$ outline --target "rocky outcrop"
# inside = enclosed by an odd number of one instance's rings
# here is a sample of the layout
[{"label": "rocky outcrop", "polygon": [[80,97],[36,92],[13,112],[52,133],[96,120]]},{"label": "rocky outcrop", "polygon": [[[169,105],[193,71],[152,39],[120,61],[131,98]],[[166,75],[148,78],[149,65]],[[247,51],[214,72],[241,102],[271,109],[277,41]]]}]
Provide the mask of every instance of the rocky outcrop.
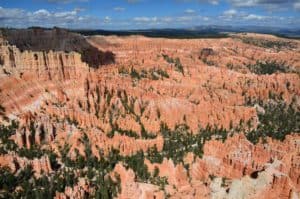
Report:
[{"label": "rocky outcrop", "polygon": [[[168,182],[170,186],[167,190],[171,195],[185,197],[190,197],[201,196],[201,198],[274,198],[278,196],[281,198],[289,198],[298,197],[299,191],[299,161],[294,159],[298,159],[299,141],[300,137],[297,135],[289,136],[283,143],[269,139],[265,144],[253,145],[242,135],[236,135],[224,142],[213,140],[206,143],[204,147],[204,153],[203,158],[197,158],[191,153],[187,155],[185,162],[189,167],[185,168],[182,164],[178,165],[174,165],[173,161],[165,159],[161,164],[157,163],[152,164],[149,160],[144,160],[150,172],[154,172],[156,167],[159,172],[159,176],[168,178]],[[176,189],[171,188],[176,186]]]},{"label": "rocky outcrop", "polygon": [[61,193],[56,193],[55,199],[65,199],[69,198],[76,199],[80,199],[86,197],[86,193],[93,191],[89,189],[89,187],[88,183],[85,178],[80,178],[78,184],[73,187],[67,187],[65,188],[65,192]]},{"label": "rocky outcrop", "polygon": [[1,57],[2,63],[2,73],[7,74],[15,74],[19,73],[21,78],[27,79],[30,78],[30,72],[37,76],[35,78],[43,80],[67,80],[75,76],[81,70],[86,70],[87,72],[88,67],[85,63],[81,61],[81,55],[75,52],[71,52],[67,53],[62,51],[55,51],[51,50],[47,51],[38,51],[26,50],[22,51],[18,47],[7,44],[2,44],[0,48]]},{"label": "rocky outcrop", "polygon": [[31,114],[32,113],[26,113],[28,114],[24,114],[20,120],[19,126],[16,132],[12,137],[12,139],[14,139],[16,143],[19,147],[25,147],[29,149],[32,145],[37,145],[48,144],[54,141],[57,134],[56,129],[60,129],[62,127],[58,124],[54,124],[47,116],[42,116],[38,117]]},{"label": "rocky outcrop", "polygon": [[213,49],[209,48],[205,48],[201,50],[200,54],[199,59],[206,60],[208,56],[215,54],[214,53]]},{"label": "rocky outcrop", "polygon": [[[69,52],[76,52],[81,54],[81,60],[89,65],[90,67],[97,68],[102,65],[114,63],[114,54],[111,52],[103,52],[94,47],[86,41],[84,37],[78,34],[70,32],[64,29],[56,28],[52,29],[34,28],[29,29],[18,30],[10,29],[2,29],[1,32],[4,39],[8,41],[8,43],[15,46],[22,51],[47,52],[51,51],[58,52],[56,51]],[[10,51],[11,58],[13,62],[13,53],[14,52]],[[38,59],[38,58],[35,54],[35,58]]]},{"label": "rocky outcrop", "polygon": [[147,199],[156,198],[160,199],[164,198],[164,194],[161,190],[160,191],[158,186],[156,186],[149,184],[135,182],[135,175],[133,171],[129,169],[130,170],[126,170],[122,164],[117,164],[114,170],[115,174],[113,175],[117,174],[120,176],[121,182],[121,192],[118,196],[118,198],[122,199],[129,198],[140,198]]},{"label": "rocky outcrop", "polygon": [[52,170],[49,158],[47,157],[49,156],[44,156],[39,159],[36,158],[32,160],[28,159],[24,157],[20,157],[16,154],[12,153],[4,155],[2,155],[0,157],[0,167],[7,167],[14,173],[18,171],[20,170],[18,169],[23,169],[27,167],[28,166],[30,166],[35,173],[35,174],[38,178],[41,174],[48,174],[53,171]]},{"label": "rocky outcrop", "polygon": [[[157,138],[144,140],[145,139],[137,139],[116,133],[114,137],[112,138],[107,137],[104,133],[98,130],[94,129],[86,133],[90,141],[92,152],[96,157],[99,157],[99,150],[101,150],[106,156],[110,150],[113,149],[119,150],[121,155],[132,155],[139,151],[146,152],[150,148],[156,146],[158,150],[162,150],[163,144],[163,139],[160,135]],[[69,129],[64,133],[60,133],[55,140],[60,141],[62,147],[64,143],[69,143],[70,147],[71,145],[70,152],[70,157],[76,158],[75,148],[77,149],[81,155],[84,155],[85,146],[82,142],[83,133],[78,130],[73,129],[73,130]]]}]

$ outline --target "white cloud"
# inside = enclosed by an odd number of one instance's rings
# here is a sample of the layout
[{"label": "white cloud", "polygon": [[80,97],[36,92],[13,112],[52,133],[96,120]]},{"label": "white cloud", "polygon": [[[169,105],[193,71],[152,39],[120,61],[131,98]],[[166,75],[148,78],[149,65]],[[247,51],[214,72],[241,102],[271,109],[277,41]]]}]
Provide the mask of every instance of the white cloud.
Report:
[{"label": "white cloud", "polygon": [[48,11],[44,9],[41,9],[33,13],[33,15],[44,17],[49,17],[51,15]]},{"label": "white cloud", "polygon": [[214,5],[218,5],[219,4],[219,0],[177,0],[175,1],[184,2],[191,2],[195,1],[193,2],[204,3],[208,3]]},{"label": "white cloud", "polygon": [[272,22],[272,19],[274,22],[276,17],[279,21],[280,20],[284,19],[284,17],[266,16],[249,13],[241,12],[235,9],[229,9],[231,10],[224,11],[222,15],[218,17],[222,20],[233,23],[237,22],[239,23],[244,22],[244,24],[247,20],[247,22],[252,21],[256,23],[255,25],[259,25],[259,23],[262,23],[267,21]]},{"label": "white cloud", "polygon": [[235,15],[237,14],[237,11],[234,9],[229,9],[231,10],[224,11],[224,15],[232,15],[230,16]]},{"label": "white cloud", "polygon": [[175,0],[173,1],[185,3],[191,2],[206,3],[208,3],[214,5],[218,5],[221,1],[227,2],[234,7],[257,7],[259,6],[264,8],[268,10],[278,11],[279,10],[285,10],[289,9],[293,7],[296,9],[298,9],[299,5],[297,4],[300,3],[300,0]]},{"label": "white cloud", "polygon": [[276,11],[287,10],[293,7],[296,9],[299,6],[300,0],[227,0],[232,6],[237,7],[255,7],[259,6],[264,8],[270,11]]},{"label": "white cloud", "polygon": [[178,22],[186,22],[191,21],[195,18],[192,16],[180,16],[182,17],[177,17],[176,20]]},{"label": "white cloud", "polygon": [[227,18],[232,18],[236,16],[238,13],[238,11],[234,9],[229,9],[231,10],[227,10],[223,12],[223,17],[229,19]]},{"label": "white cloud", "polygon": [[110,23],[112,21],[111,17],[107,16],[106,16],[103,21],[105,23]]},{"label": "white cloud", "polygon": [[244,7],[253,6],[257,4],[258,4],[259,0],[229,0],[232,5],[240,7]]},{"label": "white cloud", "polygon": [[[76,11],[67,11],[65,12],[61,12],[53,13],[52,16],[58,18],[65,18],[76,17],[77,13]],[[49,16],[51,16],[50,14],[49,12]]]},{"label": "white cloud", "polygon": [[98,23],[97,19],[92,17],[86,16],[79,16],[79,11],[77,10],[57,12],[51,12],[45,9],[40,9],[36,11],[32,12],[26,11],[21,9],[17,9],[5,8],[0,7],[0,24],[3,26],[15,27],[19,28],[33,26],[37,26],[50,27],[54,26],[69,27],[85,27],[91,24],[91,23],[96,24]]},{"label": "white cloud", "polygon": [[219,3],[219,1],[217,0],[211,0],[210,3],[214,5],[218,5]]},{"label": "white cloud", "polygon": [[184,12],[184,13],[189,14],[195,14],[197,12],[195,10],[191,9],[186,9]]},{"label": "white cloud", "polygon": [[115,6],[114,11],[119,12],[125,11],[125,8],[123,7],[116,7]]},{"label": "white cloud", "polygon": [[66,4],[67,3],[82,2],[87,2],[90,0],[48,0],[48,2],[53,3],[62,3]]},{"label": "white cloud", "polygon": [[133,18],[134,21],[139,22],[157,22],[158,20],[158,18],[156,17],[137,17]]},{"label": "white cloud", "polygon": [[125,0],[129,3],[131,3],[131,4],[140,2],[142,0]]},{"label": "white cloud", "polygon": [[183,25],[190,25],[192,26],[196,24],[197,25],[199,25],[199,23],[205,23],[211,19],[208,17],[197,15],[182,15],[184,16],[180,16],[174,17],[176,16],[170,17],[171,16],[161,17],[135,17],[131,20],[137,25],[142,25],[143,27],[144,28],[153,25],[157,25],[165,27],[171,27],[175,25],[178,26],[178,24]]},{"label": "white cloud", "polygon": [[246,16],[242,19],[249,20],[263,20],[269,18],[266,16],[262,16],[254,14],[250,14]]},{"label": "white cloud", "polygon": [[174,19],[171,17],[164,17],[160,20],[162,20],[162,22],[167,22],[168,23],[173,21]]},{"label": "white cloud", "polygon": [[24,10],[20,9],[14,9],[16,8],[8,9],[0,7],[0,20],[9,20],[14,18],[16,19],[23,18],[27,16],[27,14]]},{"label": "white cloud", "polygon": [[209,21],[211,19],[208,17],[203,17],[204,22],[205,21]]},{"label": "white cloud", "polygon": [[300,0],[299,2],[295,2],[293,5],[294,9],[299,10],[300,10]]}]

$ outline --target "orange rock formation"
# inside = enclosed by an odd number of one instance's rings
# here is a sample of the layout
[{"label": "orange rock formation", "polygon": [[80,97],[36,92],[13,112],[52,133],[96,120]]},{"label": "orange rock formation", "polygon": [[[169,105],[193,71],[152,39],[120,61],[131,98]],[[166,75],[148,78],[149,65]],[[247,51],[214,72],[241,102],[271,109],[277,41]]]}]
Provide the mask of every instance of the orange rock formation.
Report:
[{"label": "orange rock formation", "polygon": [[[5,108],[5,116],[10,119],[14,119],[20,122],[16,134],[11,137],[19,147],[29,147],[34,144],[46,146],[55,152],[66,143],[70,145],[70,157],[76,158],[75,148],[83,155],[84,147],[81,139],[84,134],[88,135],[94,156],[99,157],[98,149],[102,149],[107,154],[112,148],[120,150],[121,155],[132,155],[141,150],[145,152],[150,148],[156,146],[159,152],[163,149],[164,140],[160,133],[160,124],[165,123],[170,129],[174,129],[176,125],[186,123],[195,134],[201,126],[214,125],[229,129],[249,121],[254,129],[258,125],[257,107],[247,104],[247,98],[265,100],[272,95],[281,96],[288,104],[294,97],[299,103],[300,87],[300,79],[297,73],[277,73],[270,75],[259,75],[251,73],[245,66],[254,63],[258,60],[273,60],[284,61],[298,72],[300,68],[300,41],[293,41],[296,45],[295,50],[285,49],[278,52],[244,43],[237,38],[180,40],[159,38],[155,39],[140,36],[120,37],[111,36],[107,37],[95,36],[88,38],[88,42],[100,50],[113,52],[116,56],[115,63],[97,68],[90,68],[81,58],[81,54],[74,52],[53,51],[45,52],[21,50],[2,39],[0,43],[0,105]],[[165,158],[161,164],[144,160],[150,172],[154,171],[156,166],[159,170],[159,176],[168,178],[168,184],[165,193],[156,186],[149,183],[136,182],[133,170],[124,167],[121,163],[117,164],[112,175],[120,174],[122,191],[118,198],[163,198],[167,195],[174,198],[300,198],[300,134],[289,135],[283,142],[268,139],[266,143],[254,145],[247,140],[244,135],[240,134],[229,138],[224,142],[213,140],[206,142],[202,159],[191,153],[186,155],[186,166],[182,164],[175,165],[172,160]],[[7,166],[16,171],[16,165],[23,167],[30,164],[38,174],[42,172],[49,173],[53,172],[48,159],[44,156],[40,159],[28,160],[12,154],[0,155],[0,166]],[[85,191],[89,191],[88,184],[82,179],[74,188],[67,187],[64,193],[57,193],[56,198],[82,198]],[[144,130],[158,137],[151,139],[135,138],[120,134],[123,131],[133,131],[140,137]],[[178,57],[183,67],[183,73],[176,71],[176,65],[164,60],[163,55],[174,58]],[[140,75],[144,72],[149,73],[150,77],[138,78],[130,73],[134,68]],[[165,71],[169,77],[162,77],[157,73],[153,74],[153,69]],[[117,126],[120,130],[111,138],[107,135]],[[35,130],[35,138],[31,138],[30,128]],[[130,72],[122,73],[123,68]],[[0,117],[5,124],[5,117]]]}]

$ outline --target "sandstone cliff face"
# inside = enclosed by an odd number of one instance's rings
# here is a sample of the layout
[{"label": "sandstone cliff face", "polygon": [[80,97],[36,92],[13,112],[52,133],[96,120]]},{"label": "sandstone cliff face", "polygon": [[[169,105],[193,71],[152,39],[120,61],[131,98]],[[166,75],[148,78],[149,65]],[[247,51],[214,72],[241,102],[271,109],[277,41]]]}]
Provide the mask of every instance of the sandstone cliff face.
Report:
[{"label": "sandstone cliff face", "polygon": [[8,43],[15,46],[22,51],[28,50],[33,51],[40,52],[42,51],[47,52],[51,51],[76,52],[81,54],[81,60],[89,65],[90,67],[97,68],[101,65],[109,64],[110,63],[114,63],[114,54],[108,51],[104,52],[101,51],[89,44],[84,37],[78,34],[70,32],[64,29],[56,28],[49,30],[41,28],[32,28],[30,29],[23,29],[19,30],[9,29],[1,29],[0,33]]},{"label": "sandstone cliff face", "polygon": [[2,45],[1,47],[2,63],[2,73],[20,73],[20,77],[24,76],[26,79],[26,74],[34,71],[37,79],[46,80],[66,80],[72,77],[76,76],[76,72],[80,71],[80,69],[88,69],[87,65],[81,62],[81,58],[80,54],[73,52],[69,53],[61,52],[56,52],[52,51],[48,52],[30,51],[25,51],[21,52],[17,47],[8,45]]},{"label": "sandstone cliff face", "polygon": [[[159,169],[158,177],[167,179],[168,183],[163,190],[160,186],[138,180],[138,175],[123,162],[117,163],[110,174],[113,178],[120,174],[121,182],[121,191],[117,198],[277,198],[298,198],[300,190],[300,142],[299,134],[289,135],[283,142],[269,139],[265,143],[251,144],[243,134],[245,129],[255,129],[259,124],[258,112],[265,112],[258,102],[265,102],[279,98],[288,104],[294,100],[299,106],[300,82],[299,74],[293,73],[276,73],[269,75],[259,75],[250,72],[246,66],[260,60],[274,60],[283,61],[298,70],[300,66],[299,57],[299,42],[295,41],[296,45],[293,50],[287,49],[276,51],[243,43],[239,39],[231,38],[214,40],[210,39],[181,40],[165,39],[152,39],[138,36],[126,37],[89,37],[88,41],[90,45],[102,52],[106,51],[115,53],[115,62],[95,69],[82,59],[82,49],[77,50],[72,38],[66,46],[57,46],[55,41],[51,49],[42,49],[31,37],[32,31],[47,38],[54,34],[32,29],[27,39],[30,40],[31,49],[21,45],[18,34],[0,41],[0,105],[5,110],[0,117],[1,123],[6,123],[7,118],[18,120],[19,126],[10,138],[20,147],[29,149],[33,146],[45,147],[54,151],[61,161],[63,155],[61,149],[67,144],[70,149],[67,154],[73,161],[80,155],[85,156],[86,144],[83,139],[85,135],[89,141],[92,155],[98,158],[107,156],[112,149],[118,150],[122,156],[132,156],[142,151],[146,154],[150,148],[156,147],[158,153],[163,150],[165,141],[161,131],[162,123],[174,131],[179,124],[186,124],[194,134],[199,133],[199,128],[209,125],[225,128],[234,135],[223,142],[215,139],[205,142],[203,149],[203,154],[201,158],[192,153],[185,154],[185,163],[175,164],[173,160],[164,158],[162,163],[152,163],[146,158],[144,162],[152,176]],[[31,164],[36,174],[56,172],[47,157],[30,160],[11,153],[0,156],[0,166],[8,166],[14,171]],[[64,192],[56,193],[56,198],[82,198],[87,194],[95,191],[86,179],[81,179],[72,186],[65,187]],[[243,127],[239,134],[235,135],[237,127]],[[56,33],[63,39],[67,33]],[[69,167],[60,161],[61,168]],[[170,61],[163,57],[167,55]]]}]

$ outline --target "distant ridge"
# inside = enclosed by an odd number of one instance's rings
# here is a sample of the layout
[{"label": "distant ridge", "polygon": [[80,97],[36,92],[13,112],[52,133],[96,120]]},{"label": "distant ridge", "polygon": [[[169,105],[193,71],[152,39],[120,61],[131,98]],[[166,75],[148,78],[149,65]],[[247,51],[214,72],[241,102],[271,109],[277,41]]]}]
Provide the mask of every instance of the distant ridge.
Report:
[{"label": "distant ridge", "polygon": [[248,32],[255,33],[270,34],[278,36],[296,39],[300,39],[300,29],[283,28],[273,27],[251,26],[238,26],[240,27],[232,26],[224,26],[212,25],[210,26],[197,26],[189,28],[183,28],[175,29],[171,28],[157,29],[147,29],[125,30],[101,30],[103,29],[95,30],[84,29],[72,30],[75,32],[80,33],[87,36],[94,35],[112,35],[121,36],[138,35],[142,35],[150,37],[155,37],[178,38],[220,38],[227,37],[227,33],[239,33]]}]

